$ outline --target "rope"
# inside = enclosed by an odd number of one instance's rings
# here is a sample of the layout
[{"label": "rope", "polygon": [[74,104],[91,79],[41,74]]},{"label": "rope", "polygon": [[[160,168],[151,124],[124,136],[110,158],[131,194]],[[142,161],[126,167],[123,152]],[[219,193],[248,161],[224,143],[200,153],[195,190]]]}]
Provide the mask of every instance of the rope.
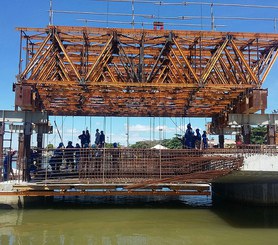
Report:
[{"label": "rope", "polygon": [[73,138],[74,124],[74,115],[72,118],[72,141],[73,143]]},{"label": "rope", "polygon": [[112,142],[112,117],[110,117],[110,145]]},{"label": "rope", "polygon": [[[185,133],[185,131],[178,126],[176,122],[175,123],[171,117],[170,118],[170,119],[176,127],[177,128],[175,129],[179,128],[182,133]],[[176,135],[177,133],[177,129],[176,131]]]}]

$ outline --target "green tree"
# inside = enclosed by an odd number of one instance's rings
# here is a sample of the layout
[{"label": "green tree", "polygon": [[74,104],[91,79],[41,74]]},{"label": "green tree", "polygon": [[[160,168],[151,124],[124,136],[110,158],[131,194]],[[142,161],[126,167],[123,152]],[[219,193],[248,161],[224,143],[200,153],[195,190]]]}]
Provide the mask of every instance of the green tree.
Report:
[{"label": "green tree", "polygon": [[138,142],[134,143],[136,144],[131,145],[131,148],[141,149],[145,149],[153,147],[152,146],[152,145],[151,141],[140,141]]},{"label": "green tree", "polygon": [[258,127],[253,127],[251,130],[251,144],[266,144],[267,142],[267,127],[265,126],[256,126]]},{"label": "green tree", "polygon": [[54,149],[54,145],[50,143],[50,144],[47,145],[47,149]]},{"label": "green tree", "polygon": [[182,149],[182,142],[180,137],[176,136],[171,139],[166,139],[162,141],[162,145],[170,149]]},{"label": "green tree", "polygon": [[161,141],[160,140],[148,141],[141,141],[134,143],[136,144],[131,145],[131,149],[132,148],[149,149],[158,144],[160,144],[170,149],[182,149],[182,144],[181,140],[180,135],[177,135],[171,139],[165,139]]}]

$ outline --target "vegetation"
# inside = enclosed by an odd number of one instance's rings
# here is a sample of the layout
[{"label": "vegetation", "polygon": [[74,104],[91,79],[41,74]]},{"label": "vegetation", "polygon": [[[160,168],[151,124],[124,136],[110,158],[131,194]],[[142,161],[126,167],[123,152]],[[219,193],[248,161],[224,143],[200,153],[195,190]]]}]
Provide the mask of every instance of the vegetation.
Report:
[{"label": "vegetation", "polygon": [[54,149],[54,145],[52,144],[48,144],[47,147],[47,149]]},{"label": "vegetation", "polygon": [[158,144],[162,144],[161,145],[166,147],[170,149],[182,149],[182,144],[180,135],[177,135],[171,139],[165,139],[161,141],[157,140],[151,141],[141,141],[134,143],[136,144],[131,145],[131,148],[144,149],[152,148],[153,147]]},{"label": "vegetation", "polygon": [[[114,148],[114,143],[105,143],[105,148]],[[121,146],[118,142],[117,144],[118,148],[121,148]]]},{"label": "vegetation", "polygon": [[139,149],[145,149],[150,148],[154,146],[160,142],[158,141],[140,141],[138,142],[137,142],[129,147]]},{"label": "vegetation", "polygon": [[170,149],[182,149],[182,144],[181,137],[178,136],[180,135],[177,135],[171,139],[166,139],[162,141],[162,145]]},{"label": "vegetation", "polygon": [[255,127],[251,129],[251,144],[266,144],[267,142],[267,127],[265,126],[257,126],[259,127]]}]

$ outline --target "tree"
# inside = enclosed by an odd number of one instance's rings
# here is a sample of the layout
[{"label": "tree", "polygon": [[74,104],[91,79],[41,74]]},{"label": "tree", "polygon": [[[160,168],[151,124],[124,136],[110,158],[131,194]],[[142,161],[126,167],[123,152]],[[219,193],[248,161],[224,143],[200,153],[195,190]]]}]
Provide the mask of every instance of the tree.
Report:
[{"label": "tree", "polygon": [[51,149],[49,150],[54,149],[54,145],[50,143],[50,144],[47,145],[47,149]]},{"label": "tree", "polygon": [[171,139],[166,139],[162,141],[162,145],[170,149],[182,149],[182,144],[181,139],[177,136],[176,136]]},{"label": "tree", "polygon": [[134,143],[136,144],[131,145],[131,148],[148,149],[149,149],[158,144],[160,144],[170,149],[182,149],[182,144],[181,139],[179,136],[181,135],[177,135],[171,139],[165,139],[161,141],[160,140],[148,141],[141,141]]},{"label": "tree", "polygon": [[131,145],[131,148],[141,149],[145,149],[153,147],[152,146],[152,145],[151,141],[140,141],[138,142],[134,143],[136,144]]},{"label": "tree", "polygon": [[251,144],[266,144],[267,142],[267,130],[266,126],[256,126],[258,127],[253,127],[251,130]]}]

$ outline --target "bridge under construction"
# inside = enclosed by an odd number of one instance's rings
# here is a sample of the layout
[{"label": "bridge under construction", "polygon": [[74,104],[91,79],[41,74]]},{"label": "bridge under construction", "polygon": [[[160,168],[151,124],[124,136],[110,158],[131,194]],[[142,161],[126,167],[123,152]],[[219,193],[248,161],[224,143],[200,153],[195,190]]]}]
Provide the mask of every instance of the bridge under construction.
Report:
[{"label": "bridge under construction", "polygon": [[[115,150],[102,148],[102,158],[97,159],[93,149],[83,151],[84,160],[79,169],[70,173],[60,170],[49,173],[46,158],[52,153],[43,149],[43,135],[51,132],[48,116],[52,115],[85,116],[103,116],[170,117],[212,117],[211,131],[220,135],[220,147],[223,147],[224,134],[234,126],[241,126],[245,145],[250,144],[250,126],[261,124],[268,125],[268,143],[272,145],[276,143],[277,114],[264,114],[267,104],[267,90],[261,87],[277,57],[278,34],[218,32],[212,31],[178,31],[100,28],[57,26],[49,26],[45,28],[16,28],[20,33],[20,52],[19,73],[14,87],[16,111],[2,111],[1,116],[1,129],[0,138],[1,166],[3,166],[3,148],[5,125],[17,122],[19,135],[19,148],[17,161],[18,171],[17,178],[30,184],[17,186],[11,195],[75,195],[64,190],[80,187],[77,195],[90,195],[96,194],[92,189],[103,189],[107,191],[97,193],[103,195],[117,193],[116,188],[123,188],[123,194],[139,193],[146,194],[145,189],[153,190],[152,194],[185,194],[189,184],[197,184],[192,189],[208,192],[207,187],[203,188],[201,184],[208,184],[215,178],[226,174],[241,167],[244,153],[243,147],[239,153],[228,149],[224,152],[204,150],[153,150],[133,151],[129,149],[120,149],[117,160],[122,168],[118,175],[114,168]],[[43,168],[30,178],[29,160],[30,156],[30,139],[34,130],[37,134],[37,146],[40,156],[38,162]],[[158,189],[167,188],[168,192],[157,192]],[[100,165],[98,175],[96,165],[98,161]],[[275,145],[271,154],[277,154]],[[9,195],[3,190],[2,195]],[[260,110],[262,114],[254,114]],[[88,187],[91,191],[84,192]]]}]

